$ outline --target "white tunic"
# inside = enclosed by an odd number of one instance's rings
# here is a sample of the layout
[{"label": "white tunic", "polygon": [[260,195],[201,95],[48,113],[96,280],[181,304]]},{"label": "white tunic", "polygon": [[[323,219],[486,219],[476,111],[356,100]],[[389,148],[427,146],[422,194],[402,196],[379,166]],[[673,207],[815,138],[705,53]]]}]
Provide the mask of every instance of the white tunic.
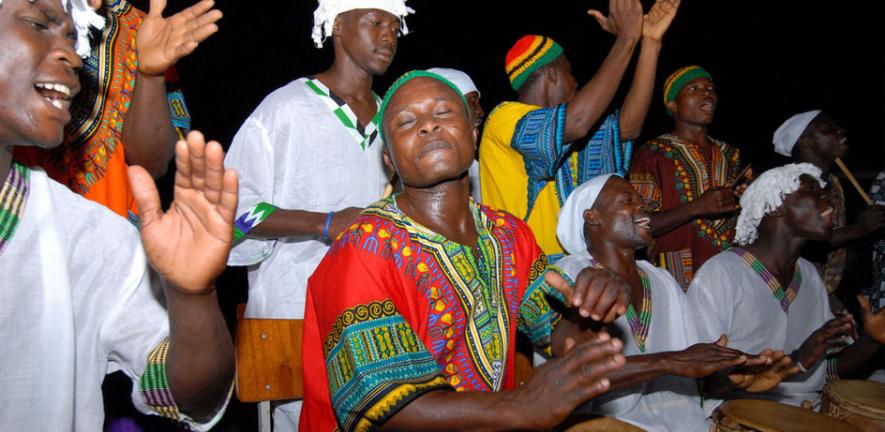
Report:
[{"label": "white tunic", "polygon": [[[709,431],[710,421],[702,409],[696,380],[668,375],[653,380],[608,392],[594,399],[588,405],[592,413],[616,418],[650,431]],[[641,352],[635,341],[626,315],[619,317],[608,328],[611,335],[622,339],[624,345],[623,354],[628,357],[670,351],[680,351],[698,342],[694,326],[687,318],[684,293],[671,274],[645,261],[637,261],[637,265],[649,278],[652,303],[651,323],[646,340],[646,353]],[[574,280],[581,270],[591,265],[591,256],[586,250],[580,254],[567,256],[556,264]],[[713,342],[718,338],[700,340],[707,342]]]},{"label": "white tunic", "polygon": [[[789,355],[801,345],[809,335],[833,317],[824,284],[813,264],[799,257],[798,263],[802,279],[799,291],[789,308],[789,314],[785,313],[780,304],[762,278],[740,257],[731,251],[725,251],[708,260],[695,275],[688,292],[689,308],[693,313],[699,336],[703,339],[716,339],[722,334],[728,335],[728,346],[754,355],[766,348],[782,350]],[[826,380],[826,361],[822,360],[807,372],[790,376],[770,392],[748,394],[738,390],[731,391],[726,398],[764,398],[799,406],[803,400],[815,401]]]},{"label": "white tunic", "polygon": [[[145,258],[137,231],[130,223],[102,206],[87,200],[48,178],[42,170],[32,170],[30,177],[30,191],[18,226],[0,259],[0,272],[3,282],[0,291],[0,329],[4,353],[0,358],[0,389],[0,431],[101,431],[104,418],[101,385],[106,373],[122,370],[134,381],[132,401],[141,412],[152,413],[138,394],[138,380],[144,371],[149,352],[168,335],[168,321],[162,290],[152,291]],[[212,421],[196,428],[207,430],[220,418],[220,414]]]},{"label": "white tunic", "polygon": [[[244,123],[233,140],[225,160],[225,166],[236,169],[239,177],[239,201],[237,215],[242,214],[258,202],[267,202],[283,209],[322,212],[337,211],[351,206],[364,207],[381,198],[388,180],[382,160],[382,142],[380,135],[363,150],[351,134],[318,95],[306,85],[307,78],[300,78],[269,94]],[[246,239],[233,248],[228,263],[235,266],[249,266],[249,296],[245,316],[290,319],[303,318],[307,281],[328,249],[328,245],[318,236],[301,236],[274,240]]]}]

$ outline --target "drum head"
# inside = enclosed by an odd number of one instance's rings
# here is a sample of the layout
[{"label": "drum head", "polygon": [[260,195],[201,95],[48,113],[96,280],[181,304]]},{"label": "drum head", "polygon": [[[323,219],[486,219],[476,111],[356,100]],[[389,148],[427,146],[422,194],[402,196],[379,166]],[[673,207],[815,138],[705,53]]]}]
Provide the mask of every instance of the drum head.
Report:
[{"label": "drum head", "polygon": [[566,432],[644,432],[644,430],[633,425],[610,417],[596,417],[589,420],[573,418],[557,429]]},{"label": "drum head", "polygon": [[860,429],[828,416],[797,407],[771,401],[759,400],[733,400],[723,403],[718,409],[719,413],[744,426],[763,432],[801,432],[814,431],[839,432],[860,432]]},{"label": "drum head", "polygon": [[870,381],[848,380],[841,380],[827,384],[825,391],[826,395],[835,403],[844,408],[865,416],[879,420],[885,420],[885,384]]}]

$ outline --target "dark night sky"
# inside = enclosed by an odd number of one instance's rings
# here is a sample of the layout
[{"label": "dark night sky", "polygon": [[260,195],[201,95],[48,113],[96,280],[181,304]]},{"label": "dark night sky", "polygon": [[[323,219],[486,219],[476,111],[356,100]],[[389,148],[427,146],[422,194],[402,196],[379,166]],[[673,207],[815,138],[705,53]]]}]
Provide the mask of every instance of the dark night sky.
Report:
[{"label": "dark night sky", "polygon": [[[665,76],[686,64],[700,64],[713,74],[720,92],[720,108],[711,134],[740,147],[748,160],[759,162],[777,157],[770,150],[771,133],[788,115],[820,106],[848,129],[851,150],[846,162],[858,172],[878,171],[885,166],[885,43],[885,1],[726,1],[683,0],[678,16],[664,40],[654,99],[641,139],[668,131],[672,123],[661,106],[660,88]],[[575,0],[531,2],[412,0],[409,4],[418,12],[407,20],[412,33],[402,38],[396,58],[387,75],[376,80],[375,89],[380,95],[394,78],[409,69],[442,66],[461,68],[472,75],[483,94],[482,102],[487,111],[499,102],[514,97],[503,72],[503,58],[510,45],[524,33],[544,33],[563,45],[581,85],[589,80],[610,47],[614,37],[600,30],[595,21],[584,13],[588,8],[607,8],[606,0]],[[178,64],[194,126],[227,145],[241,123],[267,93],[295,78],[325,69],[331,61],[331,42],[322,50],[315,49],[310,38],[314,0],[218,1],[218,7],[226,14],[220,23],[221,30],[191,55]],[[630,70],[614,107],[618,105],[631,75]],[[170,10],[191,3],[172,0]]]}]

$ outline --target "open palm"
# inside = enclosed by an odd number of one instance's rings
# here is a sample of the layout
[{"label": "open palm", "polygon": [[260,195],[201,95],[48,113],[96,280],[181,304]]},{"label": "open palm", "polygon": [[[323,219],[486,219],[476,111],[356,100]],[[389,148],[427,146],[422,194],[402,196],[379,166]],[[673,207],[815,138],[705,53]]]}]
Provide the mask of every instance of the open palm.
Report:
[{"label": "open palm", "polygon": [[649,12],[643,16],[643,24],[642,33],[643,37],[647,37],[656,40],[660,40],[667,31],[675,17],[681,0],[657,0],[649,10]]},{"label": "open palm", "polygon": [[166,213],[162,211],[158,192],[150,175],[140,166],[129,167],[130,181],[134,197],[140,210],[142,243],[146,254],[153,268],[167,281],[177,288],[187,292],[202,292],[212,289],[212,283],[225,267],[233,238],[233,224],[237,203],[237,177],[233,170],[225,170],[223,164],[224,153],[219,143],[213,141],[206,144],[202,133],[192,131],[185,140],[176,143],[176,170],[173,201]]},{"label": "open palm", "polygon": [[166,4],[166,0],[151,0],[149,12],[138,29],[136,36],[136,43],[139,71],[146,75],[157,76],[162,75],[181,58],[187,56],[195,50],[199,43],[218,31],[218,27],[215,23],[222,17],[221,11],[211,8],[215,5],[213,0],[204,0],[168,18],[164,18],[162,14]]}]

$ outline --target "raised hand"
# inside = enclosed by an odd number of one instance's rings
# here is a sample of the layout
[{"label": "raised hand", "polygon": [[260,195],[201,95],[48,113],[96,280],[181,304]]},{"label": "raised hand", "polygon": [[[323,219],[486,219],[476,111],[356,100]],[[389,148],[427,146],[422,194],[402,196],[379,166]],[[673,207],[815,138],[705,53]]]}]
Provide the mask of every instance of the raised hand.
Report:
[{"label": "raised hand", "polygon": [[642,37],[649,38],[655,40],[660,41],[668,29],[676,15],[676,13],[680,4],[680,0],[657,0],[647,13],[643,17]]},{"label": "raised hand", "polygon": [[193,131],[188,134],[187,141],[181,140],[176,145],[176,170],[173,201],[166,212],[162,212],[159,194],[151,176],[140,166],[129,166],[129,178],[134,198],[140,210],[142,243],[148,259],[153,268],[176,289],[189,293],[211,292],[213,281],[225,267],[233,236],[233,224],[237,203],[237,176],[233,170],[224,168],[223,161],[224,155],[221,145],[213,140],[207,144],[201,132]]},{"label": "raised hand", "polygon": [[162,75],[181,58],[187,56],[195,50],[199,43],[218,31],[218,27],[215,23],[223,16],[220,10],[212,9],[215,0],[204,0],[168,18],[164,18],[162,14],[166,4],[166,0],[151,0],[149,11],[138,30],[136,36],[136,47],[138,55],[138,68],[143,75],[158,76]]},{"label": "raised hand", "polygon": [[796,352],[796,360],[800,362],[805,369],[811,369],[825,354],[829,348],[847,345],[846,336],[852,334],[853,326],[853,318],[849,313],[843,316],[834,318],[830,320],[814,332],[807,338]]},{"label": "raised hand", "polygon": [[621,340],[611,338],[607,333],[600,333],[578,344],[565,355],[551,360],[539,367],[525,385],[512,392],[515,406],[527,407],[523,414],[527,416],[523,423],[529,430],[546,430],[558,424],[564,419],[579,405],[607,391],[610,385],[607,375],[624,365],[625,359],[620,353],[622,346]]},{"label": "raised hand", "polygon": [[861,307],[864,332],[875,341],[881,344],[885,344],[885,308],[879,310],[875,313],[872,312],[869,299],[863,295],[858,295],[857,297]]},{"label": "raised hand", "polygon": [[766,359],[766,363],[761,365],[749,365],[740,367],[735,369],[727,374],[733,386],[749,392],[762,392],[770,390],[774,388],[788,376],[799,372],[799,367],[793,363],[791,357],[786,355],[783,351],[775,351],[771,349],[765,349],[757,357]]},{"label": "raised hand", "polygon": [[545,277],[545,282],[562,293],[568,306],[576,308],[580,316],[607,323],[614,321],[617,317],[625,313],[631,301],[631,289],[629,285],[609,270],[587,267],[578,274],[573,287],[559,274],[549,270]]},{"label": "raised hand", "polygon": [[[671,374],[682,377],[695,378],[704,377],[720,370],[746,364],[751,357],[742,352],[727,347],[727,337],[723,335],[714,343],[701,343],[695,344],[682,351],[668,353],[666,360]],[[759,359],[754,358],[751,363],[755,364],[760,363]]]},{"label": "raised hand", "polygon": [[637,0],[609,0],[609,15],[607,16],[598,10],[593,9],[588,10],[588,14],[594,17],[602,29],[619,37],[626,37],[634,39],[638,39],[642,35],[643,19],[642,4]]}]

